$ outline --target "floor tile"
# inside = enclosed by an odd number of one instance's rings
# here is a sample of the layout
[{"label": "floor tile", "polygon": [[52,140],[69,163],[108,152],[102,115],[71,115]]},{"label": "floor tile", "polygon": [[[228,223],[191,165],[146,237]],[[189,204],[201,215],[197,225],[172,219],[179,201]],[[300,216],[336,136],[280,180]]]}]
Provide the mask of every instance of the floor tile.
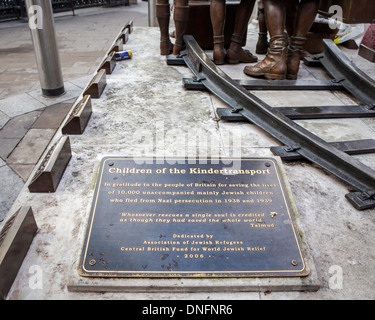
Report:
[{"label": "floor tile", "polygon": [[59,103],[52,106],[46,108],[39,117],[32,127],[34,129],[55,129],[59,128],[60,125],[70,110],[73,104],[74,103]]},{"label": "floor tile", "polygon": [[5,139],[23,138],[24,136],[41,114],[41,111],[35,111],[19,116],[18,116],[10,120],[3,128],[0,132],[0,139],[7,138]]},{"label": "floor tile", "polygon": [[0,169],[0,191],[1,189],[0,196],[0,221],[2,221],[14,202],[18,195],[24,185],[23,181],[12,169],[7,166],[2,166]]},{"label": "floor tile", "polygon": [[56,130],[52,129],[30,129],[29,131],[21,141],[17,147],[8,158],[7,161],[8,164],[36,164],[48,145],[54,134]]},{"label": "floor tile", "polygon": [[0,110],[0,131],[10,119],[9,116],[8,116],[2,112]]},{"label": "floor tile", "polygon": [[19,143],[20,139],[13,139],[3,138],[5,139],[0,139],[0,158],[4,160],[6,160],[9,155],[10,155],[17,145]]},{"label": "floor tile", "polygon": [[24,182],[26,182],[29,177],[35,166],[34,164],[18,165],[20,164],[10,164],[9,166],[21,177]]},{"label": "floor tile", "polygon": [[25,93],[17,95],[4,99],[0,100],[0,110],[5,114],[10,117],[14,117],[30,112],[37,110],[43,109],[45,108],[45,104]]}]

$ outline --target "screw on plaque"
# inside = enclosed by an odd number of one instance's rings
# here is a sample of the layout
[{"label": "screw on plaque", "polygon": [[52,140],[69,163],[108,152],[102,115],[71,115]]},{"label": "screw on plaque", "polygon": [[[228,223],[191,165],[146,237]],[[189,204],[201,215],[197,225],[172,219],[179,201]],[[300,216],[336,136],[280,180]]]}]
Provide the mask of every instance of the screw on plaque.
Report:
[{"label": "screw on plaque", "polygon": [[293,266],[297,266],[298,264],[297,260],[292,260],[291,263]]},{"label": "screw on plaque", "polygon": [[93,266],[96,264],[96,260],[95,259],[91,259],[89,262],[90,265]]},{"label": "screw on plaque", "polygon": [[267,167],[271,167],[271,164],[267,162],[268,163],[265,163],[266,168]]},{"label": "screw on plaque", "polygon": [[109,166],[113,166],[114,164],[114,162],[109,162],[108,164]]}]

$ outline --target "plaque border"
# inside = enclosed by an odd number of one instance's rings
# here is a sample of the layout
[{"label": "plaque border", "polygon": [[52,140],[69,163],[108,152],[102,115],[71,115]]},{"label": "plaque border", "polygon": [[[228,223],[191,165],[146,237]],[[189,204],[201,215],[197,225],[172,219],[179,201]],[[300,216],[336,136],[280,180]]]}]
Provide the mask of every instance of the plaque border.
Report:
[{"label": "plaque border", "polygon": [[[297,225],[294,219],[296,207],[291,203],[293,202],[292,195],[288,196],[291,189],[287,187],[287,183],[284,171],[280,169],[281,163],[277,159],[278,157],[267,156],[263,157],[217,157],[204,157],[208,162],[224,160],[241,161],[271,161],[274,166],[278,182],[287,211],[289,220],[302,264],[301,269],[291,270],[262,270],[220,271],[158,271],[143,271],[139,270],[135,271],[113,270],[86,270],[85,263],[87,259],[87,253],[91,237],[91,233],[96,212],[96,208],[100,192],[101,183],[106,162],[119,160],[146,161],[151,161],[155,162],[172,160],[177,161],[181,160],[186,161],[192,160],[188,157],[141,157],[119,156],[106,156],[101,159],[96,181],[94,194],[86,229],[84,241],[78,266],[78,274],[83,277],[120,278],[240,278],[295,277],[306,277],[310,274],[310,270],[305,260],[305,256],[302,247],[302,240],[296,231]],[[198,164],[201,157],[195,157]]]}]

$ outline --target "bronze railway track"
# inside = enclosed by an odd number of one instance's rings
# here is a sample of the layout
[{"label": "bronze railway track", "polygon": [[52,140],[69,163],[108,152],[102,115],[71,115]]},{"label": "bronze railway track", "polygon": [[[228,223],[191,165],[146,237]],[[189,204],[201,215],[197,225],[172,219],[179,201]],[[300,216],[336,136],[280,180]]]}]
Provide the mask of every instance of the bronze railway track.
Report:
[{"label": "bronze railway track", "polygon": [[[226,103],[233,109],[229,112],[220,109],[222,119],[231,120],[246,120],[258,126],[273,136],[284,146],[271,148],[273,153],[280,156],[285,160],[296,160],[306,159],[320,166],[346,183],[355,191],[349,193],[345,196],[356,209],[363,210],[375,207],[375,171],[355,159],[350,155],[357,154],[375,152],[375,140],[364,140],[336,143],[328,143],[294,122],[293,119],[299,119],[371,117],[375,117],[375,81],[356,68],[336,46],[331,40],[325,40],[325,50],[323,55],[318,56],[310,62],[321,65],[335,78],[330,81],[257,81],[247,82],[232,79],[216,66],[200,47],[192,36],[185,36],[186,49],[178,60],[166,62],[171,64],[186,64],[195,75],[195,79],[184,79],[185,89],[207,89]],[[342,106],[302,107],[274,108],[263,101],[247,90],[346,90],[362,102],[361,106]]]}]

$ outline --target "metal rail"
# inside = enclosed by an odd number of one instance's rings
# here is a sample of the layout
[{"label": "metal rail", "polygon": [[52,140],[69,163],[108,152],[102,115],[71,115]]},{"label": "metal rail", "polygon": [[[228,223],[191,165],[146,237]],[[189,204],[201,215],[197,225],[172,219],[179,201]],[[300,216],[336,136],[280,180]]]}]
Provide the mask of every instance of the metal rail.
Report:
[{"label": "metal rail", "polygon": [[233,109],[232,113],[237,113],[246,119],[264,130],[286,146],[285,151],[295,152],[304,158],[320,166],[345,182],[357,191],[346,195],[347,199],[359,210],[375,207],[375,171],[311,133],[291,120],[276,108],[273,108],[257,97],[249,92],[217,67],[199,46],[192,36],[185,36],[186,54],[183,58],[186,64],[196,76],[196,81],[200,81],[208,90],[216,95]]},{"label": "metal rail", "polygon": [[369,109],[375,109],[375,81],[355,66],[335,44],[332,40],[324,39],[324,46],[325,48],[323,56],[319,60],[322,65],[330,74],[333,77],[348,91],[358,99],[368,106]]}]

